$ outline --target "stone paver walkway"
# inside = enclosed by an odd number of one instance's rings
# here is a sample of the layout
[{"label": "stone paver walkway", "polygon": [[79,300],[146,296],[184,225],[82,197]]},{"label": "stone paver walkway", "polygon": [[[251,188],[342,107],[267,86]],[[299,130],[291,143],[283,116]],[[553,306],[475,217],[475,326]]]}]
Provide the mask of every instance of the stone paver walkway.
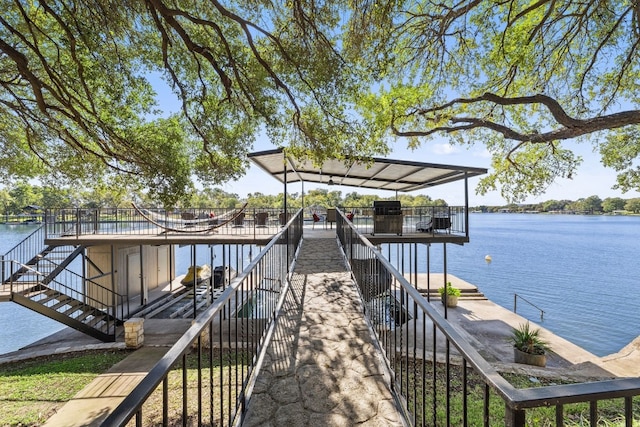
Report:
[{"label": "stone paver walkway", "polygon": [[363,317],[356,289],[348,273],[335,238],[305,239],[294,272],[292,287],[288,293],[262,368],[248,406],[243,427],[308,426],[403,426],[402,421],[389,388],[380,357],[373,345],[369,330]]}]

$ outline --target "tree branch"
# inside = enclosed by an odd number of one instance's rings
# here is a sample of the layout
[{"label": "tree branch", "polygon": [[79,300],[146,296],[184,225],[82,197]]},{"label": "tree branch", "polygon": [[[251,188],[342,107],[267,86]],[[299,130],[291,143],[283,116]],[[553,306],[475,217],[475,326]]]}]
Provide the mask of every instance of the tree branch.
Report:
[{"label": "tree branch", "polygon": [[489,93],[486,93],[478,97],[472,98],[459,98],[432,108],[418,110],[404,117],[412,115],[426,116],[433,115],[433,117],[426,117],[426,120],[436,120],[442,118],[439,113],[461,104],[472,104],[488,102],[501,106],[543,104],[561,127],[547,132],[534,132],[524,133],[500,123],[478,117],[466,117],[454,116],[447,119],[452,125],[438,126],[422,131],[400,131],[394,121],[392,125],[392,130],[395,135],[407,137],[426,136],[441,132],[448,133],[474,129],[486,129],[502,134],[505,138],[523,142],[544,143],[559,140],[569,139],[604,130],[614,129],[630,125],[640,124],[640,110],[632,110],[584,119],[579,119],[569,116],[555,99],[542,94],[520,97],[504,97]]}]

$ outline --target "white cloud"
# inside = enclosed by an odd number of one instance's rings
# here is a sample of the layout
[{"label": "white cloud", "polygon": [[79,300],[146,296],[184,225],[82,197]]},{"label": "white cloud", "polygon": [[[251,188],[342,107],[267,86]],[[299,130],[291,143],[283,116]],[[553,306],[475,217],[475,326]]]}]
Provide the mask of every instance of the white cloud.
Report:
[{"label": "white cloud", "polygon": [[433,150],[434,154],[441,155],[447,155],[454,154],[458,152],[459,152],[459,147],[444,143],[445,144],[434,144],[433,146]]},{"label": "white cloud", "polygon": [[484,148],[483,150],[477,150],[472,152],[472,156],[478,158],[489,159],[491,158],[491,154],[488,149]]}]

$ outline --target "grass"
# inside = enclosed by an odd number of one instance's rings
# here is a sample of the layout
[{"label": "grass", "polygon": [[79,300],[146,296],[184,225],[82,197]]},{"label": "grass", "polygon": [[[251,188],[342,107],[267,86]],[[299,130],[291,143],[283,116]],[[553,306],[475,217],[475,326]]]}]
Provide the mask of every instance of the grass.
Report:
[{"label": "grass", "polygon": [[[440,426],[453,425],[463,425],[463,402],[462,367],[450,365],[450,377],[449,423],[447,423],[446,380],[446,370],[444,365],[437,364],[435,386],[437,399],[433,400],[433,372],[431,363],[426,363],[424,381],[421,364],[416,364],[415,376],[411,373],[415,367],[406,368],[410,378],[404,378],[403,391],[410,390],[408,399],[409,413],[416,413],[416,425]],[[470,425],[483,425],[485,394],[485,385],[480,376],[468,368],[467,373],[467,417]],[[598,415],[597,426],[608,427],[625,426],[624,417],[624,399],[598,400]],[[563,405],[564,426],[590,426],[590,409],[589,402]],[[506,373],[502,376],[516,388],[529,388],[572,383],[572,381],[546,378],[537,378],[526,375]],[[526,411],[526,426],[556,426],[555,406],[530,409]],[[491,389],[489,393],[489,426],[504,426],[505,405],[502,399]],[[634,425],[640,425],[640,400],[636,397],[633,401]],[[416,391],[415,396],[411,390],[415,387]]]},{"label": "grass", "polygon": [[[71,353],[0,365],[0,426],[40,426],[69,400],[99,375],[126,357],[130,351],[110,351]],[[240,352],[225,352],[221,355],[216,350],[212,370],[209,371],[207,354],[203,355],[202,364],[203,368],[203,395],[209,397],[204,399],[202,425],[211,425],[211,412],[215,424],[219,424],[220,419],[227,418],[234,410],[236,396],[247,368],[247,355]],[[178,363],[169,374],[169,401],[168,401],[170,425],[181,425],[183,403],[182,384],[182,364]],[[197,395],[198,374],[196,354],[189,354],[187,358],[187,419],[190,424],[196,423],[198,414]],[[143,425],[162,425],[162,393],[161,387],[152,394],[143,408]],[[224,385],[224,393],[219,392],[220,384]],[[214,402],[212,407],[206,402]],[[210,386],[212,380],[214,387]]]},{"label": "grass", "polygon": [[[200,409],[203,418],[198,421],[198,383],[197,354],[189,354],[186,359],[187,363],[187,376],[186,399],[183,399],[182,363],[177,364],[168,375],[168,425],[182,425],[182,419],[183,405],[186,400],[186,411],[187,425],[199,425],[203,426],[220,425],[229,425],[228,419],[235,411],[237,393],[241,390],[243,379],[247,372],[249,353],[237,352],[224,350],[221,355],[219,350],[214,350],[214,358],[211,370],[209,368],[209,360],[207,352],[203,352],[202,361],[202,405]],[[142,409],[143,425],[162,425],[162,385],[152,393]],[[128,425],[135,425],[131,421]]]},{"label": "grass", "polygon": [[49,356],[0,365],[0,426],[37,426],[43,423],[61,407],[96,377],[127,356],[130,352],[118,350],[98,351]]},{"label": "grass", "polygon": [[[130,352],[113,350],[59,355],[16,363],[0,365],[0,426],[37,426],[42,424],[59,408],[96,377],[127,356]],[[203,354],[202,365],[202,425],[218,425],[234,411],[236,396],[247,370],[247,354],[216,351],[212,369],[208,369],[208,356]],[[433,371],[428,364],[423,381],[421,364],[415,374],[403,379],[402,390],[416,388],[416,394],[409,397],[410,412],[417,411],[416,425],[422,425],[423,418],[426,425],[447,426],[446,383],[446,371],[442,365],[436,365],[436,401],[432,399]],[[469,369],[467,376],[469,425],[482,425],[485,387],[480,377]],[[182,367],[180,362],[169,374],[168,383],[169,394],[168,411],[170,425],[181,425],[183,404]],[[187,357],[186,415],[188,424],[198,423],[198,383],[197,356],[193,354]],[[452,365],[450,373],[451,391],[449,419],[451,425],[462,425],[462,373],[460,367]],[[624,426],[624,409],[622,399],[598,401],[598,426],[609,427]],[[142,410],[144,426],[162,424],[162,392],[159,388],[150,397]],[[590,426],[588,402],[564,406],[564,426]],[[517,389],[567,383],[558,379],[538,378],[517,374],[502,374]],[[527,410],[526,421],[528,426],[555,426],[555,406]],[[490,390],[489,407],[489,426],[504,426],[505,407],[501,398]],[[640,401],[636,398],[633,402],[633,414],[640,414]],[[414,367],[405,367],[406,372],[413,372]],[[640,425],[640,419],[634,418],[634,425]],[[219,392],[222,383],[224,392]]]}]

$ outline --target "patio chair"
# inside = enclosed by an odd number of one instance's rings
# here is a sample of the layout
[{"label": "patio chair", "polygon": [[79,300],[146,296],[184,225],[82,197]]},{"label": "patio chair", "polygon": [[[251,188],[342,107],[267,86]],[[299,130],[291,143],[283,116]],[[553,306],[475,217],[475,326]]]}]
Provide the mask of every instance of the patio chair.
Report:
[{"label": "patio chair", "polygon": [[336,222],[336,209],[334,208],[330,208],[328,209],[327,210],[326,220],[330,225],[332,229],[332,227],[334,222]]},{"label": "patio chair", "polygon": [[416,231],[419,232],[431,232],[433,229],[433,222],[431,217],[427,216],[426,218],[416,223]]},{"label": "patio chair", "polygon": [[313,220],[312,230],[315,226],[315,223],[318,222],[322,221],[321,220],[320,216],[316,213],[314,212],[312,216]]},{"label": "patio chair", "polygon": [[242,212],[238,215],[237,215],[233,221],[234,227],[244,227],[245,212]]},{"label": "patio chair", "polygon": [[259,212],[255,214],[256,227],[267,227],[267,224],[268,212]]},{"label": "patio chair", "polygon": [[285,226],[291,217],[291,214],[283,212],[282,211],[279,215],[279,222],[281,226]]},{"label": "patio chair", "polygon": [[437,216],[433,218],[433,229],[436,230],[444,230],[448,233],[450,233],[451,225],[451,219],[448,217],[439,217]]}]

